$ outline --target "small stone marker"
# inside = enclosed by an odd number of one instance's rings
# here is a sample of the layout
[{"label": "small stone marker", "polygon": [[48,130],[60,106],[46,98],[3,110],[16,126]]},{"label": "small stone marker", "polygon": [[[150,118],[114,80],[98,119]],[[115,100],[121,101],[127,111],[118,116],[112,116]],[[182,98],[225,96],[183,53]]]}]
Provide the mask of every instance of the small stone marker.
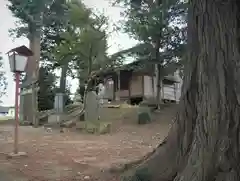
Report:
[{"label": "small stone marker", "polygon": [[54,104],[54,108],[57,113],[62,113],[63,112],[64,98],[64,94],[62,93],[57,93],[55,96]]},{"label": "small stone marker", "polygon": [[86,121],[97,121],[99,116],[99,103],[97,94],[93,91],[91,91],[87,93],[86,98],[86,105],[85,114],[84,116]]},{"label": "small stone marker", "polygon": [[150,108],[147,106],[139,106],[138,111],[138,124],[146,124],[151,122],[152,121]]}]

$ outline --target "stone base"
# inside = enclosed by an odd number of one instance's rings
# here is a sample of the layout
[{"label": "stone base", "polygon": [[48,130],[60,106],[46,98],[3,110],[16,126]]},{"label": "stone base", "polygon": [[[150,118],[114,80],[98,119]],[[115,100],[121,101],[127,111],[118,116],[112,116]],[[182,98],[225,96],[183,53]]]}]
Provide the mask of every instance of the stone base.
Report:
[{"label": "stone base", "polygon": [[20,121],[19,125],[22,126],[30,126],[31,124],[31,122],[25,121]]},{"label": "stone base", "polygon": [[25,157],[28,155],[24,152],[19,152],[17,153],[12,153],[8,154],[8,158],[16,158],[21,157]]},{"label": "stone base", "polygon": [[48,118],[48,124],[59,124],[61,121],[63,117],[64,116],[60,115],[52,114],[54,115],[50,115]]},{"label": "stone base", "polygon": [[85,131],[89,133],[96,134],[96,133],[99,134],[106,134],[111,132],[111,123],[106,122],[102,122],[96,121],[97,122],[86,121],[84,127]]}]

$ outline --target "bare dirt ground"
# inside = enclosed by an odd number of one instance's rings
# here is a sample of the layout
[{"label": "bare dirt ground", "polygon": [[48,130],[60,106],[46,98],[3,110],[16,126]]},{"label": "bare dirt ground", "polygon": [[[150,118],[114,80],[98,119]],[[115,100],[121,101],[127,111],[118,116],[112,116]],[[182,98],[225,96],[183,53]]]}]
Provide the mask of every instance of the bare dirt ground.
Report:
[{"label": "bare dirt ground", "polygon": [[0,181],[63,181],[86,180],[95,181],[93,180],[106,181],[118,181],[119,179],[117,175],[113,175],[108,172],[109,168],[136,160],[142,157],[147,153],[152,151],[166,136],[170,126],[172,117],[175,115],[171,112],[167,114],[162,114],[156,117],[157,121],[147,125],[139,125],[130,123],[126,123],[127,121],[120,121],[122,126],[118,123],[114,132],[106,135],[93,135],[69,131],[71,132],[60,133],[56,130],[48,132],[43,128],[20,127],[20,139],[19,143],[20,151],[27,152],[27,157],[9,159],[5,156],[13,150],[13,125],[0,125]]}]

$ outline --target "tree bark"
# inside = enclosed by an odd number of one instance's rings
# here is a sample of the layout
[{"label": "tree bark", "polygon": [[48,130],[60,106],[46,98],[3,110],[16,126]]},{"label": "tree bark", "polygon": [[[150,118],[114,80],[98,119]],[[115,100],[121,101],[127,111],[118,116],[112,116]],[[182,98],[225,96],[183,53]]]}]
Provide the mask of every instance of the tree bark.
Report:
[{"label": "tree bark", "polygon": [[[161,94],[162,75],[162,70],[161,68],[163,61],[164,60],[160,59],[160,51],[159,53],[161,46],[161,45],[162,30],[164,30],[162,29],[161,28],[159,36],[156,41],[156,45],[155,49],[156,53],[155,51],[156,60],[159,61],[157,65],[157,97],[156,95],[157,103],[157,108],[160,109],[160,105],[162,101]],[[156,0],[156,4],[159,8],[160,7],[162,3],[165,4],[160,0]],[[165,22],[165,13],[164,11],[166,10],[163,10],[162,15],[163,20],[161,21]]]},{"label": "tree bark", "polygon": [[[161,87],[162,89],[161,85],[162,83],[161,64],[157,64],[157,95],[156,97],[157,101],[157,105],[158,109],[160,109],[160,105],[162,101],[161,92]],[[158,56],[159,58],[159,55]]]},{"label": "tree bark", "polygon": [[66,85],[66,81],[68,66],[67,62],[66,64],[65,64],[61,66],[61,70],[60,85],[60,89],[61,93],[65,93]]},{"label": "tree bark", "polygon": [[37,89],[36,84],[35,84],[38,79],[39,68],[40,54],[40,37],[39,35],[32,32],[30,32],[29,41],[29,45],[34,54],[33,56],[28,58],[28,62],[26,70],[26,79],[27,83],[28,81],[32,83],[31,85],[32,93],[28,95],[24,95],[23,99],[23,110],[24,118],[27,121],[31,122],[36,128],[39,123],[39,121],[37,115],[38,111],[37,96]]},{"label": "tree bark", "polygon": [[[23,115],[23,120],[28,122],[31,123],[32,123],[32,119],[33,113],[31,109],[28,108],[31,107],[32,107],[32,95],[30,94],[26,94],[22,96],[22,99],[20,99],[21,104],[22,102],[23,111],[22,109]],[[32,78],[33,68],[35,62],[33,56],[32,57],[28,57],[28,62],[26,66],[26,76],[24,81],[29,82],[30,82]],[[32,51],[33,43],[33,39],[31,35],[31,33],[28,34],[30,34],[28,38],[29,38],[29,47]]]},{"label": "tree bark", "polygon": [[37,92],[38,92],[36,83],[34,82],[37,82],[39,77],[39,70],[40,56],[41,46],[40,35],[41,34],[37,33],[33,35],[33,48],[34,56],[33,54],[34,59],[33,59],[35,62],[35,66],[33,67],[32,82],[32,103],[33,121],[34,127],[38,127],[39,126],[38,111],[38,96]]},{"label": "tree bark", "polygon": [[152,94],[154,98],[156,90],[155,87],[155,78],[156,74],[155,71],[156,73],[155,69],[156,71],[155,64],[152,65],[152,70],[153,74],[151,76],[151,80]]},{"label": "tree bark", "polygon": [[[29,95],[28,100],[23,103],[28,106],[27,109],[31,110],[32,111],[27,111],[28,113],[28,119],[32,119],[33,120],[28,120],[33,123],[34,127],[38,127],[39,123],[38,114],[38,96],[37,91],[38,93],[36,82],[38,81],[39,75],[39,68],[41,49],[41,30],[43,23],[43,12],[41,12],[36,14],[33,18],[34,21],[28,23],[29,33],[30,49],[34,52],[33,56],[29,58],[29,60],[26,72],[27,79],[31,80],[32,81],[32,85],[31,86],[32,90],[31,99]],[[31,109],[29,109],[30,105]]]},{"label": "tree bark", "polygon": [[[240,114],[240,84],[239,80],[240,74],[240,53],[238,20],[239,4],[237,1],[223,0],[190,0],[189,4],[188,25],[188,45],[189,54],[187,62],[181,99],[178,114],[166,140],[152,153],[146,157],[135,167],[125,172],[126,175],[142,168],[147,168],[152,181],[236,181],[240,180],[240,124],[239,120]],[[136,174],[128,180],[130,180],[137,176]]]}]

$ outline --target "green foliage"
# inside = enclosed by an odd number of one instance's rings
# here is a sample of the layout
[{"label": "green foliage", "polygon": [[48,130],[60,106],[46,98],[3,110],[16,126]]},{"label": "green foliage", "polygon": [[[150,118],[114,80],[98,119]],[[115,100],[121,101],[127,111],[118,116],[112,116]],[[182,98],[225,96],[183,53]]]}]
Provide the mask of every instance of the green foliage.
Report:
[{"label": "green foliage", "polygon": [[65,0],[58,0],[51,6],[50,11],[51,9],[51,13],[49,16],[45,17],[43,27],[43,31],[41,39],[41,60],[47,65],[53,69],[57,67],[55,66],[59,63],[59,59],[52,53],[55,51],[55,47],[60,45],[61,43],[64,39],[61,35],[64,31],[66,31],[68,24],[68,17],[67,19],[68,8],[66,4]]},{"label": "green foliage", "polygon": [[25,36],[29,38],[36,35],[41,37],[41,59],[42,63],[49,66],[55,64],[56,60],[52,53],[55,46],[59,44],[62,40],[60,33],[66,30],[67,21],[66,17],[67,9],[65,0],[51,1],[53,0],[7,0],[11,3],[7,6],[12,13],[18,20],[17,23],[17,28],[9,30],[12,36],[18,37]]},{"label": "green foliage", "polygon": [[39,82],[38,100],[38,107],[39,111],[47,110],[52,109],[54,105],[55,87],[55,79],[56,79],[54,74],[50,72],[49,71],[46,67],[40,67],[39,72],[39,79],[38,84]]},{"label": "green foliage", "polygon": [[17,28],[9,30],[11,34],[17,37],[25,36],[29,37],[30,34],[36,33],[36,31],[41,32],[41,59],[45,64],[50,65],[54,64],[56,60],[52,53],[55,46],[59,44],[62,40],[61,35],[60,37],[61,32],[66,31],[67,20],[66,18],[67,8],[65,0],[59,0],[55,1],[49,0],[9,0],[10,4],[8,7],[9,9],[16,18],[18,18],[17,24]]},{"label": "green foliage", "polygon": [[159,38],[163,49],[165,43],[169,43],[173,40],[170,40],[166,37],[172,36],[176,37],[180,30],[178,26],[184,24],[182,17],[185,11],[185,5],[180,1],[176,0],[160,1],[158,0],[153,2],[151,1],[146,1],[141,3],[141,6],[129,6],[125,12],[125,16],[128,18],[125,24],[124,28],[126,32],[127,32],[135,38],[141,41],[152,43],[156,43],[155,41]]},{"label": "green foliage", "polygon": [[[39,72],[39,78],[38,85],[39,83],[38,100],[38,107],[39,111],[48,110],[53,109],[54,105],[54,100],[56,93],[59,93],[59,88],[56,87],[56,75],[50,71],[52,70],[47,67],[40,67]],[[64,101],[65,105],[68,105],[72,103],[72,101],[70,97],[70,93],[71,95],[69,88],[66,88],[65,93]]]},{"label": "green foliage", "polygon": [[143,64],[151,63],[152,64],[160,64],[163,68],[164,72],[161,73],[166,74],[176,70],[176,69],[181,63],[181,58],[184,54],[185,45],[186,39],[186,24],[185,19],[187,7],[185,1],[175,0],[162,1],[158,0],[154,1],[144,0],[119,0],[116,2],[122,5],[126,8],[123,14],[126,20],[123,23],[123,30],[127,33],[133,38],[139,41],[141,43],[134,47],[134,53],[132,54],[136,59],[143,60]]},{"label": "green foliage", "polygon": [[57,3],[58,4],[60,3],[64,0],[57,1],[49,0],[40,0],[42,1],[36,0],[7,0],[11,3],[8,6],[8,8],[12,13],[14,17],[18,18],[18,24],[19,26],[15,29],[11,30],[12,34],[14,34],[18,37],[23,36],[27,36],[33,34],[40,33],[43,27],[44,23],[48,23],[51,22],[53,17],[56,17],[56,12],[58,11],[54,11],[58,8],[55,8]]},{"label": "green foliage", "polygon": [[[55,51],[54,55],[58,61],[59,59],[58,65],[69,63],[69,72],[71,73],[72,77],[82,79],[82,81],[86,80],[88,76],[92,71],[97,70],[108,66],[110,61],[107,57],[107,34],[106,30],[107,24],[107,18],[102,15],[95,15],[90,9],[86,8],[84,4],[79,1],[72,1],[67,4],[68,8],[67,17],[68,15],[68,26],[66,27],[66,31],[62,32],[60,35],[62,39],[61,43],[55,47]],[[77,70],[77,73],[72,71],[70,70]]]}]

